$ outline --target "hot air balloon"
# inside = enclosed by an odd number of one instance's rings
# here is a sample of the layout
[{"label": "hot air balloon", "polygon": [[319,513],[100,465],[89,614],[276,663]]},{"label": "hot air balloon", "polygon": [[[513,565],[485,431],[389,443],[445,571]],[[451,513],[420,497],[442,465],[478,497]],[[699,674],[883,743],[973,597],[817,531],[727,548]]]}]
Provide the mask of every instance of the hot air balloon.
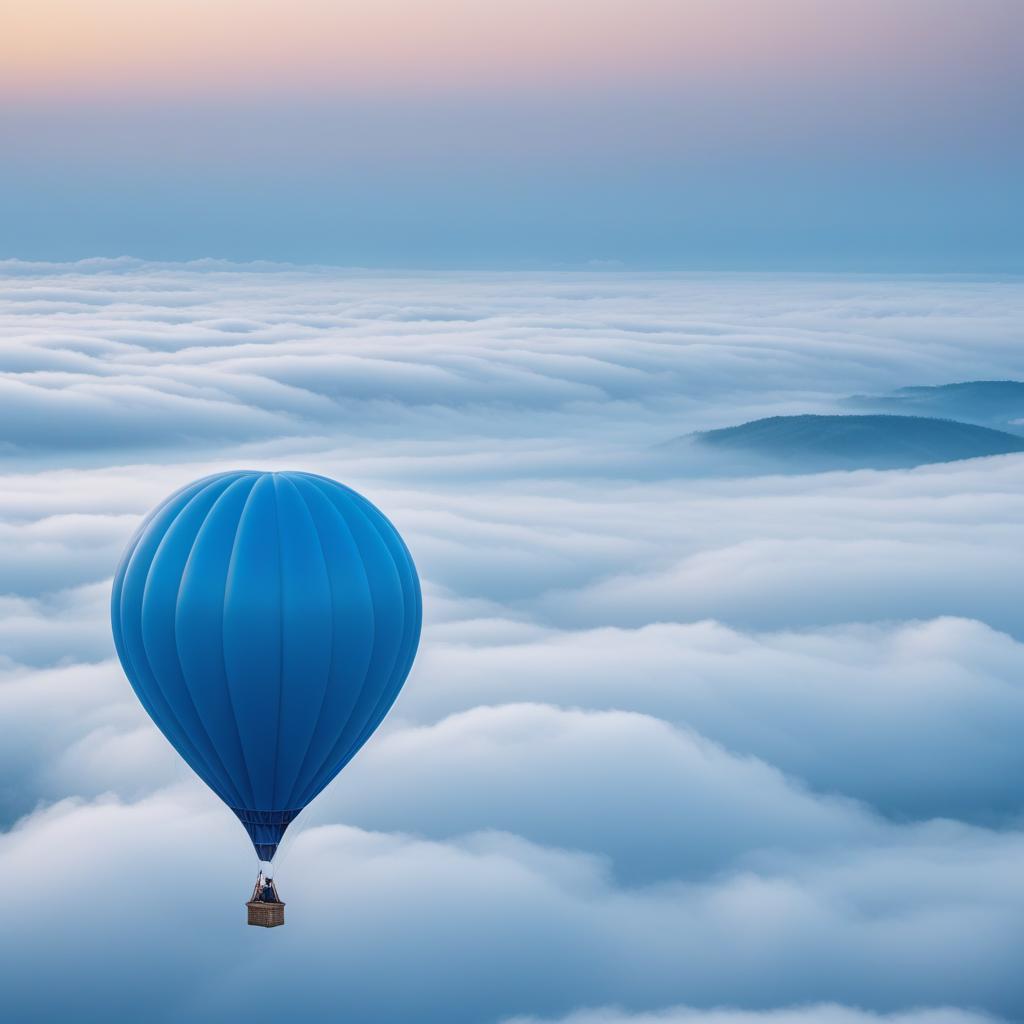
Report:
[{"label": "hot air balloon", "polygon": [[367,499],[332,479],[301,472],[233,471],[203,478],[174,493],[149,514],[126,548],[114,578],[111,603],[113,637],[122,666],[143,707],[179,754],[240,820],[262,864],[248,912],[250,924],[283,925],[283,905],[278,898],[270,864],[287,827],[363,746],[392,706],[410,670],[418,644],[422,609],[419,581],[410,553],[390,521]]}]

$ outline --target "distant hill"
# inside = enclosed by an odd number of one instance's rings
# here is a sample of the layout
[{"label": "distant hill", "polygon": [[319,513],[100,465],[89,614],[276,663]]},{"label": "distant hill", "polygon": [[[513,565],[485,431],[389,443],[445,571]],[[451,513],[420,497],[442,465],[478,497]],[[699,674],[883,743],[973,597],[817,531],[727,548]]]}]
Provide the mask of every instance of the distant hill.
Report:
[{"label": "distant hill", "polygon": [[1024,382],[1012,380],[980,380],[933,386],[914,386],[902,387],[887,395],[873,396],[857,395],[847,400],[848,405],[861,409],[908,415],[936,416],[980,424],[1007,427],[1012,431],[1024,431],[1024,424],[1014,424],[1015,419],[1024,421]]},{"label": "distant hill", "polygon": [[730,427],[694,434],[691,438],[701,447],[718,449],[721,453],[755,457],[760,462],[768,461],[791,471],[818,471],[832,469],[908,467],[1024,451],[1024,438],[1006,432],[972,424],[937,418],[889,415],[798,415],[770,417]]}]

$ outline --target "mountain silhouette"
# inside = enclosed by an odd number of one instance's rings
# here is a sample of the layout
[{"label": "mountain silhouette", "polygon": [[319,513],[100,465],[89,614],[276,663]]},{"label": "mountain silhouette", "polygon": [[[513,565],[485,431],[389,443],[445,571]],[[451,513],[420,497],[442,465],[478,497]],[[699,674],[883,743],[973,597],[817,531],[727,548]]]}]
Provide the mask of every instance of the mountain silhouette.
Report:
[{"label": "mountain silhouette", "polygon": [[902,387],[885,396],[856,395],[847,400],[848,405],[861,409],[905,415],[934,416],[981,424],[1007,427],[1012,431],[1024,432],[1024,382],[1012,380],[979,380],[932,386],[914,386]]},{"label": "mountain silhouette", "polygon": [[808,415],[777,416],[690,435],[699,447],[718,449],[722,454],[755,457],[759,463],[772,462],[789,471],[865,468],[901,468],[1024,451],[1024,437],[974,424],[939,418],[890,415]]}]

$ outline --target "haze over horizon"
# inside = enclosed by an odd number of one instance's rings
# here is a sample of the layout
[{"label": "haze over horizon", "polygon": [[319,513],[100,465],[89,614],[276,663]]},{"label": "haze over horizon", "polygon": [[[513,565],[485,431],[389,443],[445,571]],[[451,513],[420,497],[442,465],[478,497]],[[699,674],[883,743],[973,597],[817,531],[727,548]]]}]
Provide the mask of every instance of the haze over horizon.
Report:
[{"label": "haze over horizon", "polygon": [[210,257],[385,267],[581,267],[596,261],[637,268],[1005,272],[1023,271],[1024,63],[1024,8],[1011,0],[862,0],[824,4],[806,0],[606,0],[508,4],[447,0],[426,7],[411,0],[329,3],[220,0],[217,4],[42,1],[8,4],[0,24],[0,257],[65,260],[104,255],[176,260]]}]

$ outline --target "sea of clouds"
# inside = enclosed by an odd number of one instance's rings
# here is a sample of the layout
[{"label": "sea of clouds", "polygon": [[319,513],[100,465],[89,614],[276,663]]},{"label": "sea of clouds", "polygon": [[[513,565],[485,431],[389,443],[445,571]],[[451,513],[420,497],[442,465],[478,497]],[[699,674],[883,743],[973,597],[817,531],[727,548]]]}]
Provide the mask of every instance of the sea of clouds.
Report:
[{"label": "sea of clouds", "polygon": [[[968,379],[1024,378],[1024,285],[972,279],[595,273],[387,274],[322,269],[94,260],[72,265],[0,263],[0,868],[5,887],[0,945],[5,1007],[13,1020],[641,1024],[965,1024],[1024,1019],[1024,622],[1022,618],[1024,455],[896,470],[769,476],[726,474],[658,446],[683,434],[774,414],[841,411],[844,396]],[[422,650],[402,696],[375,738],[289,832],[277,871],[289,924],[270,933],[243,925],[256,861],[239,823],[184,767],[138,705],[113,655],[107,606],[112,568],[141,515],[179,485],[217,469],[247,468],[315,470],[353,485],[381,507],[405,535],[424,580]]]}]

